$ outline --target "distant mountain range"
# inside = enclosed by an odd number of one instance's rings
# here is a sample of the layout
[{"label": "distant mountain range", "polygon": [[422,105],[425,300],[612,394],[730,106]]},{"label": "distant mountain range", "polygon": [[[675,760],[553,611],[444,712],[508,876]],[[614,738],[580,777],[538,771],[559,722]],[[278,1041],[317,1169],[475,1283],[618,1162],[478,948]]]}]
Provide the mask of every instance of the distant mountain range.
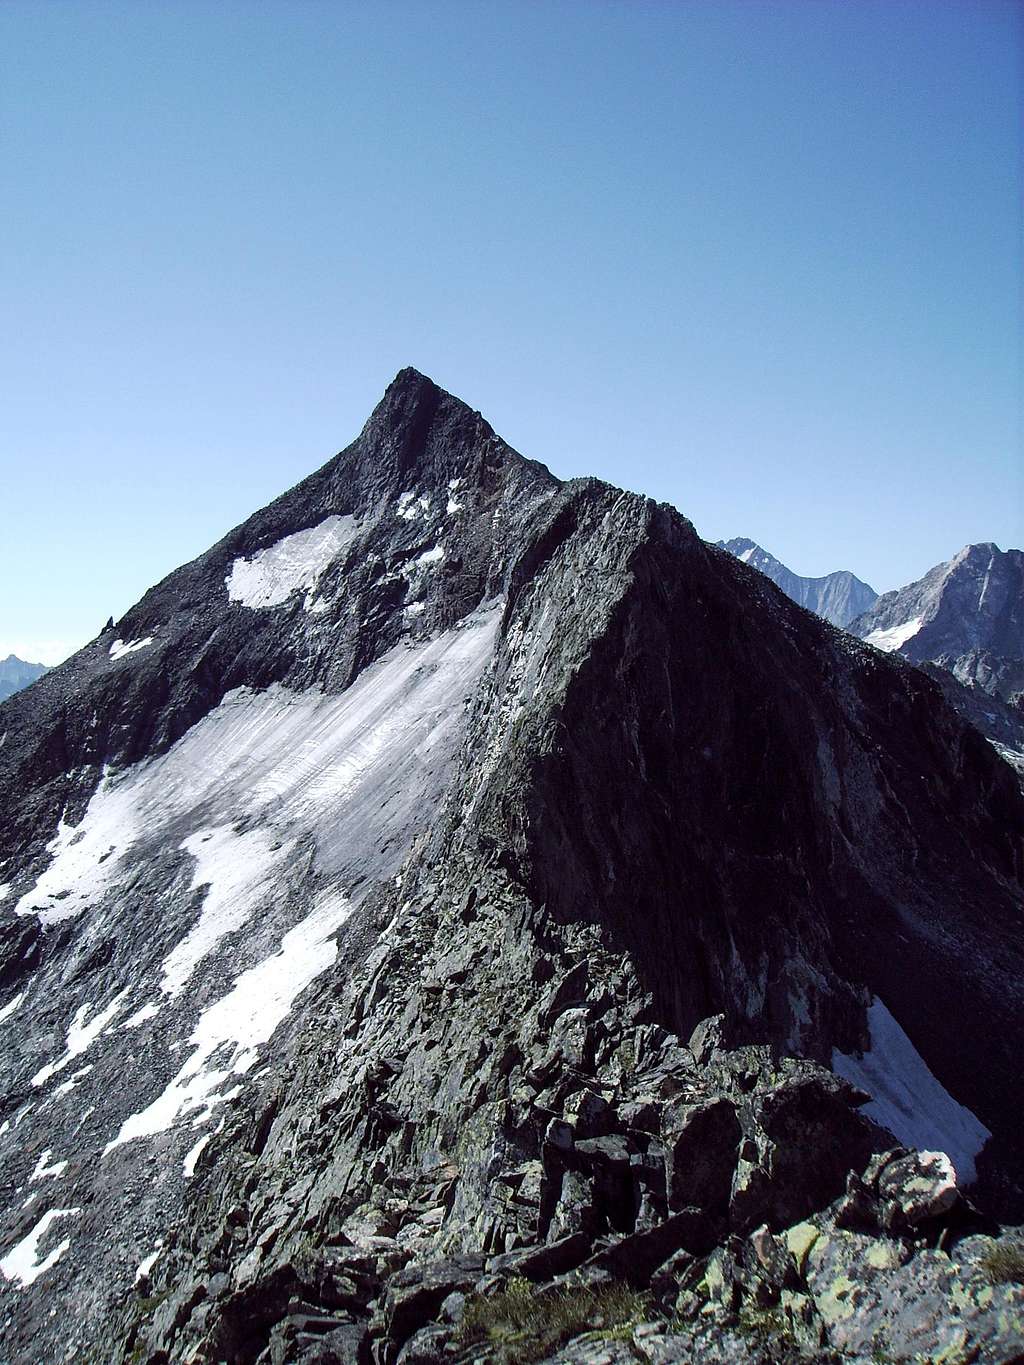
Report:
[{"label": "distant mountain range", "polygon": [[0,701],[20,690],[48,671],[46,666],[25,661],[12,654],[0,662]]},{"label": "distant mountain range", "polygon": [[817,578],[799,576],[752,540],[740,537],[718,542],[719,546],[769,577],[794,601],[836,625],[845,627],[854,619],[870,609],[879,595],[867,584],[848,571],[836,571]]}]

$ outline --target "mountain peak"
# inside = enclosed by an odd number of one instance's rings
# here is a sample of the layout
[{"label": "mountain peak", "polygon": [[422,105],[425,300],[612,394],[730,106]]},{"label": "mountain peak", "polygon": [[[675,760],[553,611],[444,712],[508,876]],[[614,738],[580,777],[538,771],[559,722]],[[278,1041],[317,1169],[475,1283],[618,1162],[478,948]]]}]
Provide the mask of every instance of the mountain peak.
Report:
[{"label": "mountain peak", "polygon": [[349,495],[364,506],[408,492],[441,493],[454,479],[465,485],[494,487],[513,469],[532,472],[532,477],[550,488],[558,483],[543,466],[525,459],[499,438],[480,413],[411,366],[399,371],[372,412],[358,438],[328,465],[334,488],[347,487]]},{"label": "mountain peak", "polygon": [[719,541],[718,546],[768,577],[796,602],[836,625],[844,626],[871,606],[878,596],[873,589],[845,569],[819,577],[805,577],[795,573],[764,548],[746,537],[737,537],[727,541]]},{"label": "mountain peak", "polygon": [[46,666],[23,660],[12,652],[4,660],[0,660],[0,700],[12,695],[49,671]]},{"label": "mountain peak", "polygon": [[405,367],[398,371],[373,410],[367,424],[389,418],[400,420],[403,415],[425,403],[433,405],[444,399],[469,411],[468,406],[452,395],[447,393],[429,377],[413,367]]},{"label": "mountain peak", "polygon": [[899,652],[916,664],[930,661],[949,669],[961,682],[978,687],[1007,701],[1024,689],[1024,554],[1018,550],[1001,551],[993,541],[968,544],[948,561],[936,565],[920,579],[880,597],[874,605],[849,625],[852,632],[880,649]]}]

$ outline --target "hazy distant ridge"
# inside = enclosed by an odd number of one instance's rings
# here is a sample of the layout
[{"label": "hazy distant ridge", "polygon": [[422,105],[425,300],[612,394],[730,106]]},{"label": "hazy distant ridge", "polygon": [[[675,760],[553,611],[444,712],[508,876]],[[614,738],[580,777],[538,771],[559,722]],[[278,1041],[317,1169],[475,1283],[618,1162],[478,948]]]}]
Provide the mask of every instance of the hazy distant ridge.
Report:
[{"label": "hazy distant ridge", "polygon": [[791,599],[836,625],[845,626],[872,607],[879,596],[871,587],[847,570],[838,571],[816,578],[799,576],[750,539],[740,537],[718,542],[719,546],[772,579]]},{"label": "hazy distant ridge", "polygon": [[11,653],[6,659],[0,661],[0,701],[27,686],[48,671],[47,666],[24,661]]}]

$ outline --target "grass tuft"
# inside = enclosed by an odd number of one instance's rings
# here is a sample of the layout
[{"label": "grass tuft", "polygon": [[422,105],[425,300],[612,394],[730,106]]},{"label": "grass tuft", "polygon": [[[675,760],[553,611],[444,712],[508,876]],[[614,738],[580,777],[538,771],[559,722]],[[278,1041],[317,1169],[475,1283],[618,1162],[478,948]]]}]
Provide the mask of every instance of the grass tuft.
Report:
[{"label": "grass tuft", "polygon": [[1024,1242],[1001,1242],[996,1244],[982,1257],[981,1264],[983,1271],[991,1284],[1024,1284]]},{"label": "grass tuft", "polygon": [[593,1341],[627,1340],[636,1324],[644,1320],[647,1298],[621,1283],[594,1288],[579,1286],[543,1293],[527,1280],[516,1277],[502,1291],[489,1297],[478,1296],[468,1301],[457,1337],[461,1346],[485,1342],[497,1351],[497,1359],[507,1363],[540,1361],[577,1336],[585,1335]]}]

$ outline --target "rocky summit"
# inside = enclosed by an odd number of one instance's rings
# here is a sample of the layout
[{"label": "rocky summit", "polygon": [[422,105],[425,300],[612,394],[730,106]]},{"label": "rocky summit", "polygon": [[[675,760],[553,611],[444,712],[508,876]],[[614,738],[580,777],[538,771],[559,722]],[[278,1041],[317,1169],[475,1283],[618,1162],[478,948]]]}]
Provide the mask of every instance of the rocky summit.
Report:
[{"label": "rocky summit", "polygon": [[947,669],[962,683],[1007,702],[1024,701],[1024,551],[1013,549],[1004,552],[991,542],[965,546],[951,561],[933,567],[922,579],[882,596],[849,626],[852,631],[880,649],[900,652],[915,663],[930,661]]},{"label": "rocky summit", "polygon": [[1024,1046],[1024,800],[1012,770],[924,673],[807,614],[755,569],[701,540],[677,511],[588,478],[562,483],[508,447],[479,415],[413,370],[403,370],[349,448],[155,588],[80,653],[0,706],[0,1021],[2,1031],[0,1357],[5,1361],[402,1365],[428,1362],[1009,1361],[1024,1353],[1024,1167],[1020,1060]]}]

